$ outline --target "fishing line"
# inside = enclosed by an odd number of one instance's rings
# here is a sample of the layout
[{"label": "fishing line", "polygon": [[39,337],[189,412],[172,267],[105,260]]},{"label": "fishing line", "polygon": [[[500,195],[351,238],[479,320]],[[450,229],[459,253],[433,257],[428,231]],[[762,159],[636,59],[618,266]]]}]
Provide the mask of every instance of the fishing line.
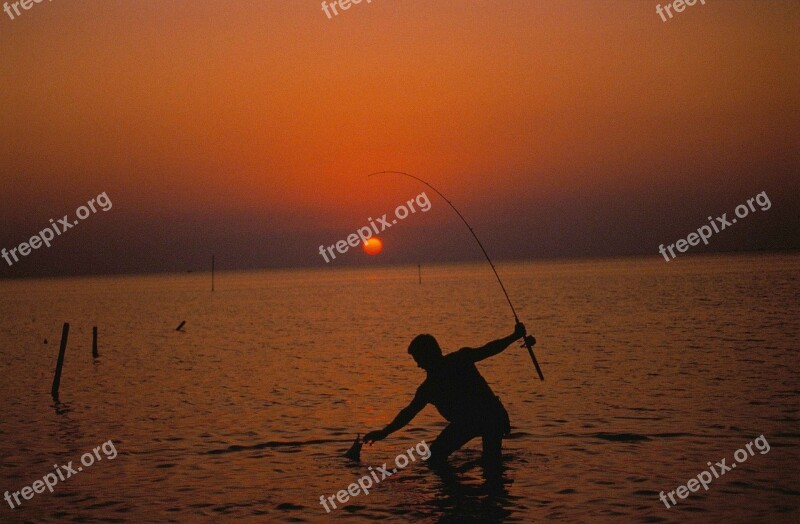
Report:
[{"label": "fishing line", "polygon": [[[446,201],[464,223],[478,244],[486,259],[490,265],[516,320],[519,324],[519,318],[505,287],[500,278],[493,263],[483,245],[471,226],[464,217],[449,199],[442,193],[428,182],[418,177],[405,172],[395,171],[382,171],[369,174],[368,177],[385,174],[394,174],[406,176],[416,180],[424,184],[430,188]],[[523,337],[525,345],[535,366],[537,372],[541,380],[544,380],[542,372],[532,350],[532,345],[528,337]]]}]

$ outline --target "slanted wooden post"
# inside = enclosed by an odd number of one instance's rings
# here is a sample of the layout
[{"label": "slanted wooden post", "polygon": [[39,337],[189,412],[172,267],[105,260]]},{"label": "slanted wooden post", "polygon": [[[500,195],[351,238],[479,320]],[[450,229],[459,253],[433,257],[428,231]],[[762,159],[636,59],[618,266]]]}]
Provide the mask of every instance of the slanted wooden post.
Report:
[{"label": "slanted wooden post", "polygon": [[97,342],[98,334],[98,329],[95,325],[93,328],[92,350],[93,359],[94,358],[98,358],[99,354],[98,353],[98,346]]},{"label": "slanted wooden post", "polygon": [[58,401],[58,394],[66,347],[69,330],[69,323],[64,323],[62,333],[61,343],[53,382],[51,392],[54,401]]}]

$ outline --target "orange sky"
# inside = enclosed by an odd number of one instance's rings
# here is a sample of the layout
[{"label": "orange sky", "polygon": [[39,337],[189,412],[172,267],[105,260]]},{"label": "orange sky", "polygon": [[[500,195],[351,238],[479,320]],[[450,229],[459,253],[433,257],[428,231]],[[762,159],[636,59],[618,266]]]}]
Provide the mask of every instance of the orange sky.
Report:
[{"label": "orange sky", "polygon": [[[385,211],[424,189],[402,180],[370,182],[363,175],[379,169],[400,169],[426,177],[462,204],[477,221],[492,225],[515,221],[532,227],[536,217],[530,209],[547,203],[555,212],[580,213],[583,195],[616,202],[638,198],[650,200],[653,212],[644,219],[656,239],[673,233],[657,220],[666,213],[681,221],[679,230],[696,228],[697,216],[718,211],[766,189],[788,192],[776,217],[797,217],[798,189],[800,6],[792,1],[707,0],[662,23],[652,1],[471,1],[376,0],[363,2],[329,21],[316,1],[57,1],[37,4],[13,21],[0,11],[0,91],[3,102],[0,153],[3,246],[21,242],[39,226],[105,190],[115,202],[115,235],[132,235],[137,220],[169,228],[158,220],[178,216],[204,224],[224,219],[245,228],[229,236],[285,233],[337,240],[375,213]],[[650,252],[652,245],[618,245],[618,252]],[[443,213],[430,218],[445,231],[451,219]],[[251,263],[269,265],[276,261],[267,254]],[[99,241],[76,235],[76,243]]]}]

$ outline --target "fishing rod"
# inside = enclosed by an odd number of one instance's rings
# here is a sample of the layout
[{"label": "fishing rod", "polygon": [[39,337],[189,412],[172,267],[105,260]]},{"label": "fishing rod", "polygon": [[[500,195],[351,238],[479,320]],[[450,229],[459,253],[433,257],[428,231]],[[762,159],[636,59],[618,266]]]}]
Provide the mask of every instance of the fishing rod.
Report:
[{"label": "fishing rod", "polygon": [[[510,307],[514,316],[516,322],[520,323],[517,313],[493,263],[483,245],[471,226],[464,217],[447,197],[432,185],[424,180],[418,177],[405,172],[395,171],[382,171],[369,174],[368,177],[385,174],[394,174],[407,176],[424,184],[430,188],[446,201],[464,223],[467,227],[479,246],[490,265]],[[524,345],[527,349],[540,379],[544,380],[543,374],[531,347],[535,344],[535,339],[530,336],[523,337]]]}]

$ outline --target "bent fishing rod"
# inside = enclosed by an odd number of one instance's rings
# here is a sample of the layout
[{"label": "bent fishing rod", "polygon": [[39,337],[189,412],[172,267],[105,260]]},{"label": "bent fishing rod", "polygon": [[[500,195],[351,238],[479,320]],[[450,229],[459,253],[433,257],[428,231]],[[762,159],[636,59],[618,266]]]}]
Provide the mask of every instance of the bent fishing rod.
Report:
[{"label": "bent fishing rod", "polygon": [[[493,263],[483,245],[476,234],[473,229],[464,217],[447,197],[429,183],[418,177],[405,172],[395,171],[382,171],[369,174],[368,177],[385,174],[394,174],[406,176],[416,180],[426,185],[446,201],[464,223],[467,227],[489,263],[511,309],[516,323],[520,322],[516,311]],[[527,335],[523,337],[524,345],[527,349],[539,377],[543,381],[544,379],[542,371],[534,354],[532,347],[536,340]]]}]

